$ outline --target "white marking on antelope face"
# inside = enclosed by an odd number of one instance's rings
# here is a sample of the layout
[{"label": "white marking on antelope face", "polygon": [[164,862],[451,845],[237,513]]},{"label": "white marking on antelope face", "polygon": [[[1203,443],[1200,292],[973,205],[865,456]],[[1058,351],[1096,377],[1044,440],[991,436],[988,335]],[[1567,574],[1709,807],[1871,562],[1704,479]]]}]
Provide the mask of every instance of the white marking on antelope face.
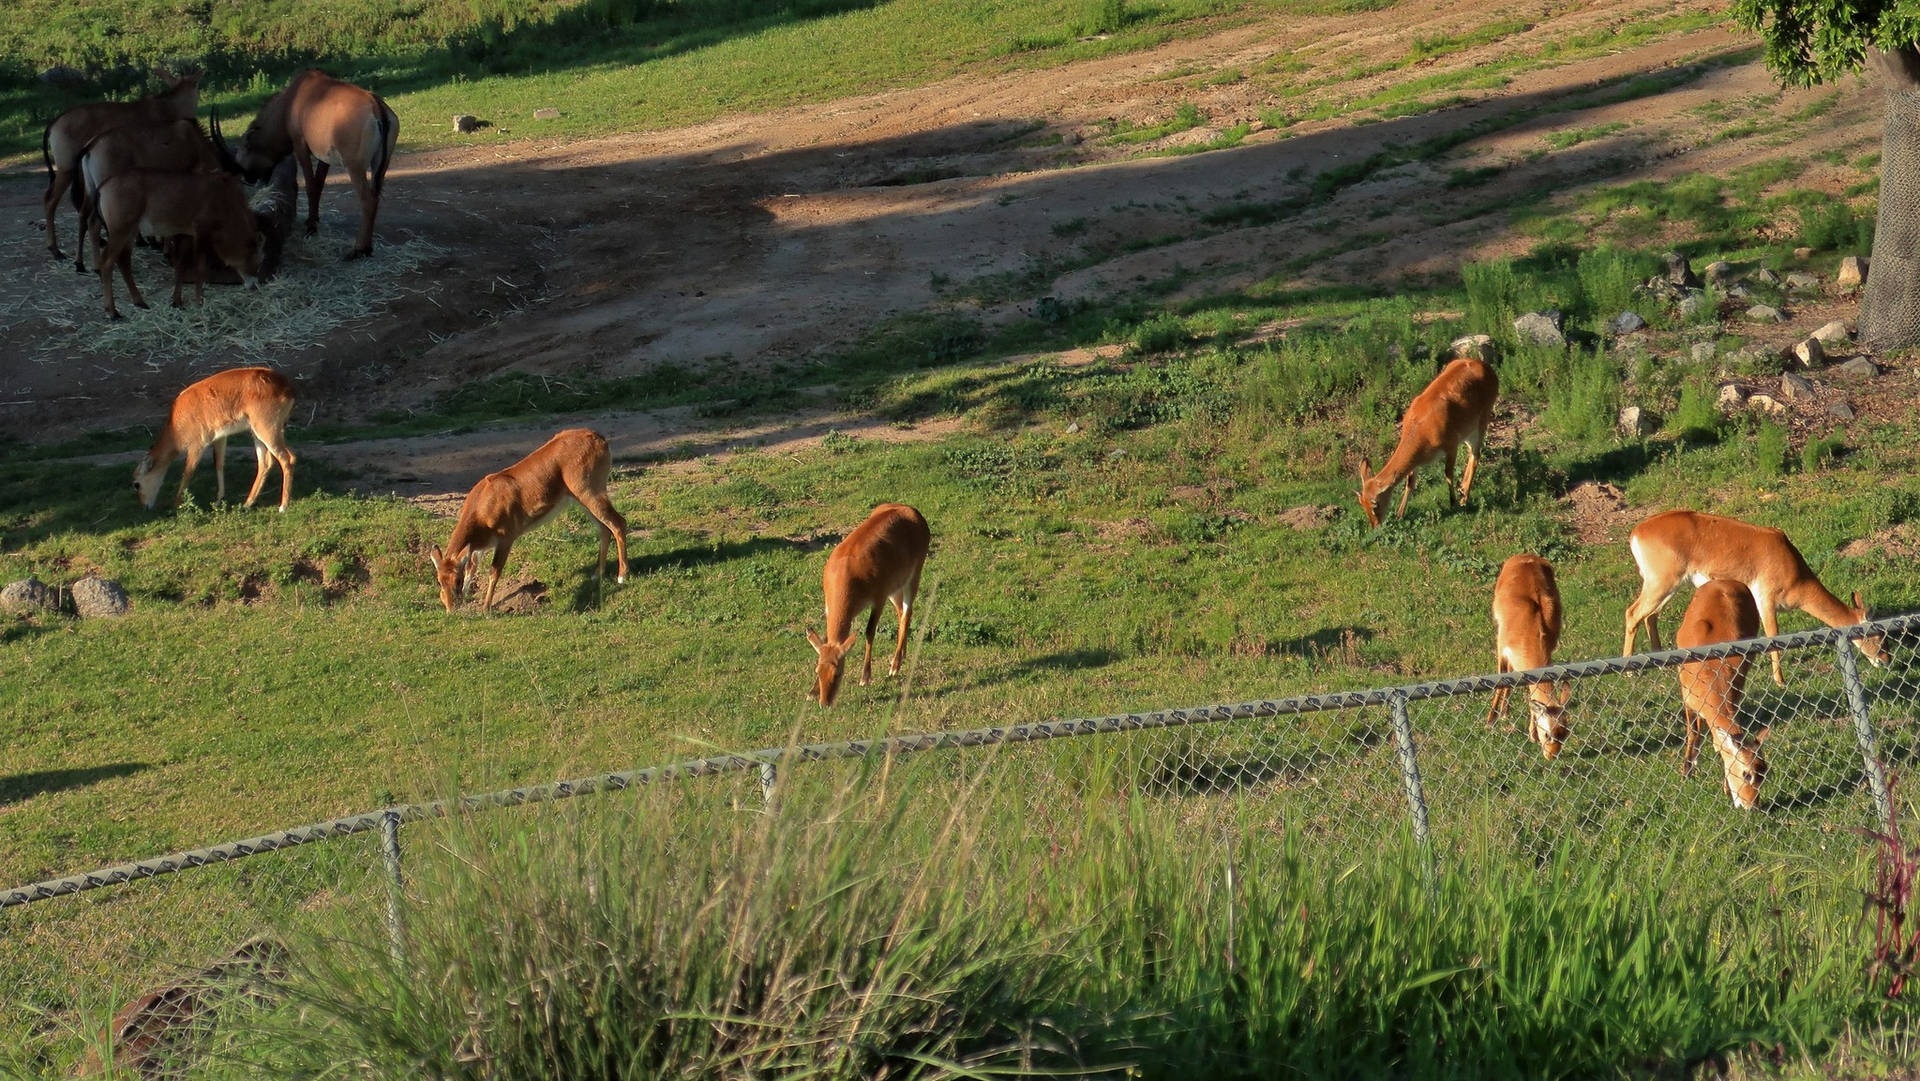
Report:
[{"label": "white marking on antelope face", "polygon": [[1529,700],[1533,739],[1540,745],[1544,758],[1550,761],[1557,756],[1569,734],[1564,718],[1565,709],[1561,705],[1533,700]]}]

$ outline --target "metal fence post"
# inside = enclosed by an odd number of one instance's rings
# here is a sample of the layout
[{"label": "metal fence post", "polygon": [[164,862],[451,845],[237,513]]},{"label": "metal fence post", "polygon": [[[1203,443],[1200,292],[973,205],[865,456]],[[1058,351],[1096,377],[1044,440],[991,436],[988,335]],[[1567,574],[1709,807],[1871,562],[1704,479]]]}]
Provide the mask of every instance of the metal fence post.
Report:
[{"label": "metal fence post", "polygon": [[1864,685],[1860,678],[1854,644],[1843,636],[1836,643],[1840,672],[1853,719],[1856,737],[1881,825],[1891,830],[1894,823],[1893,809],[1883,767],[1878,755],[1876,738],[1870,721]]},{"label": "metal fence post", "polygon": [[1391,717],[1399,763],[1409,799],[1414,838],[1422,850],[1430,854],[1431,848],[1427,803],[1415,753],[1413,734],[1408,715],[1406,694],[1397,691],[1389,699]]},{"label": "metal fence post", "polygon": [[390,808],[383,813],[381,824],[382,849],[388,878],[387,905],[387,921],[392,954],[395,962],[403,962],[405,957],[405,940],[402,909],[404,884],[399,839],[401,816],[398,809]]},{"label": "metal fence post", "polygon": [[778,770],[776,765],[772,760],[761,762],[759,769],[759,781],[764,803],[772,803],[778,778]]}]

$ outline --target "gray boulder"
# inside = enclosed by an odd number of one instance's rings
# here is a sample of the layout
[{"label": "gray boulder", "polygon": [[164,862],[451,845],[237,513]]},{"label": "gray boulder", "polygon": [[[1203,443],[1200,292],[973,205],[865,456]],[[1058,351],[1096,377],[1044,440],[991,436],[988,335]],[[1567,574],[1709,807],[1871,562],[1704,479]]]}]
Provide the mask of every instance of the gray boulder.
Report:
[{"label": "gray boulder", "polygon": [[1734,266],[1725,260],[1717,260],[1707,265],[1705,269],[1706,282],[1718,286],[1724,286],[1733,282],[1736,276]]},{"label": "gray boulder", "polygon": [[70,589],[76,612],[81,618],[111,618],[125,615],[129,608],[128,595],[119,583],[94,576],[89,576],[75,582]]},{"label": "gray boulder", "polygon": [[1779,308],[1764,304],[1756,304],[1745,310],[1745,315],[1748,320],[1755,322],[1785,322],[1787,317]]},{"label": "gray boulder", "polygon": [[1712,303],[1707,295],[1699,291],[1688,292],[1680,300],[1676,309],[1683,319],[1692,319],[1703,314],[1709,314],[1712,309]]},{"label": "gray boulder", "polygon": [[1826,354],[1821,342],[1817,339],[1810,337],[1791,346],[1789,351],[1793,360],[1803,367],[1809,369],[1818,368],[1826,362]]},{"label": "gray boulder", "polygon": [[1795,271],[1784,274],[1784,282],[1790,289],[1808,292],[1817,292],[1821,287],[1820,278],[1807,272]]},{"label": "gray boulder", "polygon": [[1824,344],[1844,343],[1851,338],[1852,331],[1844,321],[1834,320],[1822,326],[1810,336]]},{"label": "gray boulder", "polygon": [[1497,358],[1497,347],[1492,337],[1485,334],[1474,334],[1461,337],[1450,343],[1449,356],[1453,358],[1470,358],[1492,364]]},{"label": "gray boulder", "polygon": [[55,609],[58,601],[53,590],[35,578],[30,578],[11,583],[0,589],[0,610],[13,614],[31,614]]},{"label": "gray boulder", "polygon": [[1666,267],[1665,279],[1674,285],[1684,288],[1698,288],[1701,284],[1700,278],[1693,271],[1687,258],[1677,251],[1669,251],[1661,255]]},{"label": "gray boulder", "polygon": [[1843,400],[1836,400],[1827,406],[1828,413],[1843,421],[1853,421],[1857,415],[1855,409],[1847,402]]},{"label": "gray boulder", "polygon": [[1782,279],[1777,273],[1767,268],[1761,268],[1752,275],[1752,280],[1768,285],[1779,285]]},{"label": "gray boulder", "polygon": [[1564,317],[1557,309],[1523,314],[1514,320],[1513,325],[1517,335],[1524,341],[1546,346],[1566,346],[1566,339],[1563,329]]},{"label": "gray boulder", "polygon": [[1814,393],[1814,384],[1807,378],[1797,373],[1789,371],[1782,375],[1780,387],[1781,397],[1788,400],[1797,400],[1809,397]]},{"label": "gray boulder", "polygon": [[1871,360],[1865,357],[1855,357],[1828,370],[1836,374],[1852,378],[1873,378],[1881,375],[1881,369]]},{"label": "gray boulder", "polygon": [[1608,332],[1616,337],[1632,333],[1644,329],[1647,325],[1646,320],[1636,313],[1631,311],[1623,311],[1607,323]]},{"label": "gray boulder", "polygon": [[1619,430],[1628,437],[1650,436],[1660,427],[1660,419],[1657,415],[1638,406],[1628,406],[1620,410],[1617,420]]},{"label": "gray boulder", "polygon": [[1690,358],[1697,363],[1711,362],[1717,354],[1717,344],[1712,341],[1695,342],[1690,348]]},{"label": "gray boulder", "polygon": [[1847,256],[1842,259],[1835,280],[1836,285],[1842,288],[1856,288],[1862,285],[1869,270],[1869,261],[1866,257],[1856,256]]}]

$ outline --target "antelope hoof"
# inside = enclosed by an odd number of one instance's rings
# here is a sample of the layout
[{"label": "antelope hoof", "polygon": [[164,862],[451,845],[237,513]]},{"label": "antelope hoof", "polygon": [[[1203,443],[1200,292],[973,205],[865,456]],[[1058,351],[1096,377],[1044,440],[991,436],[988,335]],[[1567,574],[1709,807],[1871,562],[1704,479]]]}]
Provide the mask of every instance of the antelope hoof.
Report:
[{"label": "antelope hoof", "polygon": [[310,220],[305,224],[304,233],[305,236],[313,236],[317,234],[317,221]]},{"label": "antelope hoof", "polygon": [[125,318],[118,310],[109,308],[107,312],[108,319],[116,321],[121,320]]},{"label": "antelope hoof", "polygon": [[64,260],[64,253],[56,246],[50,245],[47,249],[51,258],[58,260]]},{"label": "antelope hoof", "polygon": [[365,249],[355,248],[350,250],[344,258],[344,261],[352,261],[364,257],[371,256],[372,252],[371,246]]},{"label": "antelope hoof", "polygon": [[136,307],[143,310],[150,310],[150,305],[142,299],[134,302]]}]

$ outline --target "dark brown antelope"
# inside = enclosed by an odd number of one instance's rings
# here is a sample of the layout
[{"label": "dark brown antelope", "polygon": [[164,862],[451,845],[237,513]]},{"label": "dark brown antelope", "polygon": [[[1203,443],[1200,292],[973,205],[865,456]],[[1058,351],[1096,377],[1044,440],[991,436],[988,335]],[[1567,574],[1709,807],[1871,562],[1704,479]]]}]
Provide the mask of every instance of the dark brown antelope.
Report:
[{"label": "dark brown antelope", "polygon": [[[1753,810],[1768,767],[1760,749],[1770,730],[1763,728],[1749,736],[1737,720],[1751,656],[1742,655],[1685,663],[1678,670],[1686,732],[1680,773],[1690,777],[1703,733],[1708,735],[1723,764],[1723,786],[1737,809]],[[1759,616],[1753,596],[1744,582],[1715,578],[1698,587],[1675,637],[1675,645],[1682,649],[1753,638],[1759,630]]]},{"label": "dark brown antelope", "polygon": [[[156,126],[196,118],[198,99],[198,74],[171,79],[170,88],[158,95],[129,102],[101,102],[76,106],[60,114],[43,130],[43,157],[50,177],[44,203],[47,248],[56,260],[64,257],[57,244],[55,215],[61,196],[71,191],[76,210],[84,209],[81,193],[75,186],[77,160],[81,150],[96,137],[110,129],[130,125]],[[84,243],[84,232],[76,243]]]},{"label": "dark brown antelope", "polygon": [[269,368],[253,367],[222,371],[190,385],[176,396],[168,420],[133,474],[136,493],[142,505],[150,509],[155,505],[161,484],[174,458],[184,455],[185,463],[174,503],[180,504],[206,447],[213,446],[218,501],[224,502],[224,463],[227,437],[249,430],[255,443],[256,475],[244,505],[251,507],[256,501],[272,465],[278,462],[283,477],[279,511],[285,512],[291,494],[291,472],[295,457],[284,440],[284,429],[294,404],[293,387],[283,375]]},{"label": "dark brown antelope", "polygon": [[257,221],[237,177],[222,172],[173,172],[133,169],[108,179],[96,194],[96,210],[108,235],[105,249],[97,258],[108,317],[120,318],[113,297],[111,270],[118,265],[136,307],[148,308],[132,276],[131,250],[136,237],[142,234],[163,238],[187,237],[192,243],[192,256],[175,261],[173,306],[182,306],[181,289],[190,261],[195,267],[196,298],[203,302],[210,257],[215,257],[241,274],[243,283],[250,289],[258,285],[263,244]]},{"label": "dark brown antelope", "polygon": [[830,554],[823,576],[826,638],[808,628],[805,632],[817,655],[814,697],[823,707],[832,705],[843,675],[845,657],[854,643],[853,621],[859,612],[869,609],[865,633],[866,649],[860,685],[870,683],[873,640],[883,607],[890,601],[898,613],[898,641],[889,666],[889,675],[898,675],[908,638],[911,611],[930,544],[930,531],[923,517],[911,506],[890,503],[877,506]]},{"label": "dark brown antelope", "polygon": [[1450,503],[1452,499],[1457,449],[1465,445],[1467,459],[1458,495],[1459,505],[1465,506],[1473,482],[1479,455],[1498,394],[1498,379],[1493,369],[1478,359],[1462,358],[1451,361],[1410,404],[1404,414],[1397,448],[1376,474],[1365,460],[1361,461],[1359,500],[1371,526],[1378,528],[1393,486],[1405,480],[1397,514],[1403,516],[1419,468],[1443,456]]},{"label": "dark brown antelope", "polygon": [[[1752,525],[1732,518],[1685,510],[1674,510],[1651,516],[1631,531],[1628,544],[1642,578],[1642,590],[1626,611],[1623,656],[1632,654],[1638,629],[1644,623],[1652,650],[1661,649],[1656,615],[1688,577],[1697,586],[1716,578],[1743,582],[1751,592],[1762,628],[1769,637],[1778,633],[1777,608],[1796,608],[1835,628],[1868,621],[1872,617],[1855,592],[1850,606],[1833,595],[1818,579],[1801,554],[1780,529]],[[1871,663],[1880,667],[1888,658],[1880,635],[1859,639],[1858,646]],[[1784,687],[1778,651],[1771,654],[1774,681]]]},{"label": "dark brown antelope", "polygon": [[453,612],[470,579],[470,564],[479,554],[492,550],[492,564],[482,609],[490,610],[499,579],[515,540],[563,506],[569,498],[579,503],[601,526],[598,572],[603,580],[609,539],[618,546],[618,582],[624,582],[628,572],[625,519],[612,507],[607,492],[611,461],[607,441],[600,433],[585,428],[564,430],[514,465],[481,478],[466,498],[446,549],[432,548],[430,555],[445,610]]},{"label": "dark brown antelope", "polygon": [[[195,121],[178,120],[162,125],[128,125],[107,130],[89,141],[75,160],[79,179],[74,189],[82,194],[82,239],[91,227],[96,262],[102,246],[100,217],[97,212],[98,187],[109,178],[134,169],[148,169],[173,172],[214,171],[221,166],[213,144]],[[85,273],[84,253],[86,244],[77,245],[75,271]]]},{"label": "dark brown antelope", "polygon": [[[1548,666],[1562,630],[1562,609],[1553,571],[1548,561],[1530,553],[1511,556],[1503,565],[1496,580],[1492,610],[1496,631],[1497,670],[1502,673]],[[1556,699],[1546,684],[1537,683],[1527,686],[1530,715],[1528,730],[1530,740],[1538,744],[1547,761],[1556,758],[1569,734],[1563,715],[1572,689],[1569,683]],[[1487,719],[1489,726],[1507,706],[1512,687],[1497,688]]]},{"label": "dark brown antelope", "polygon": [[216,121],[212,134],[225,159],[252,183],[265,178],[281,160],[293,155],[307,182],[309,212],[306,224],[306,235],[314,235],[322,189],[329,166],[345,167],[360,205],[362,223],[350,259],[372,252],[374,223],[386,173],[397,141],[398,118],[378,95],[310,68],[269,99],[235,145],[228,145]]}]

